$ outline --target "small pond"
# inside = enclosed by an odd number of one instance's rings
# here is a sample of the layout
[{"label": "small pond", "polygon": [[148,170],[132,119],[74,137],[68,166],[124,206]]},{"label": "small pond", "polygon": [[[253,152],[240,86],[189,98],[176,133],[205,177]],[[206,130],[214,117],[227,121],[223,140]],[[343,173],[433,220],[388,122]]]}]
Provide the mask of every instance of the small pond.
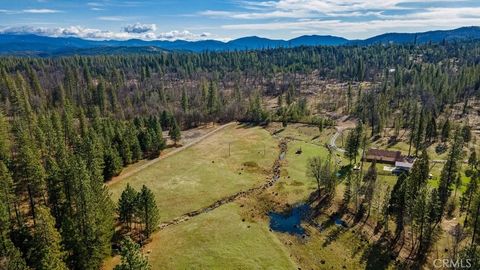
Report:
[{"label": "small pond", "polygon": [[305,229],[301,227],[301,221],[306,218],[310,210],[310,205],[302,204],[292,208],[289,212],[285,213],[279,213],[271,212],[269,213],[270,221],[270,228],[275,231],[288,233],[293,234],[302,235],[305,233]]},{"label": "small pond", "polygon": [[340,217],[336,216],[334,217],[333,217],[335,224],[336,225],[341,227],[348,228],[348,224],[343,220]]}]

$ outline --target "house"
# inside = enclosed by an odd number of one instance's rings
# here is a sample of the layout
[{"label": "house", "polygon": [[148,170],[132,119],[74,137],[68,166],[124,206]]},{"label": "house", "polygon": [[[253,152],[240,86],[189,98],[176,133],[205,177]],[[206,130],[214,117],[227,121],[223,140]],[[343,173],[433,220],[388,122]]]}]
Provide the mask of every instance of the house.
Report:
[{"label": "house", "polygon": [[406,171],[410,171],[412,169],[414,162],[410,162],[406,160],[404,161],[399,161],[395,162],[395,166],[398,170],[399,169]]},{"label": "house", "polygon": [[409,172],[412,168],[415,161],[415,158],[405,156],[399,151],[393,151],[377,149],[369,149],[366,154],[364,158],[365,161],[371,162],[375,161],[379,163],[394,165],[394,167],[388,166],[384,166],[384,171],[389,171],[394,174],[398,175],[405,172]]},{"label": "house", "polygon": [[379,163],[383,163],[395,165],[396,161],[402,161],[404,158],[401,153],[400,151],[393,151],[377,149],[369,149],[365,155],[364,157],[364,161],[372,162],[375,161]]},{"label": "house", "polygon": [[408,172],[411,170],[414,164],[416,159],[412,157],[404,156],[403,155],[401,159],[396,161],[395,166],[397,171],[398,170]]}]

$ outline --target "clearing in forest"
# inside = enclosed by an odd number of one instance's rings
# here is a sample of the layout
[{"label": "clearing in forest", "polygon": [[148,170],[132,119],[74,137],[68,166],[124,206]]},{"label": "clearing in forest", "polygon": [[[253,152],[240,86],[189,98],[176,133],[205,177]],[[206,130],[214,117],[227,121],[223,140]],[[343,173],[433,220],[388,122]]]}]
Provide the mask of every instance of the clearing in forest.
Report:
[{"label": "clearing in forest", "polygon": [[144,184],[154,192],[160,212],[161,222],[167,221],[186,213],[209,205],[218,200],[243,190],[251,188],[267,180],[270,176],[271,167],[278,154],[277,140],[271,137],[269,133],[260,127],[252,127],[241,125],[231,125],[193,146],[158,162],[132,175],[110,185],[109,189],[112,194],[112,198],[116,203],[120,195],[128,183],[138,191]]}]

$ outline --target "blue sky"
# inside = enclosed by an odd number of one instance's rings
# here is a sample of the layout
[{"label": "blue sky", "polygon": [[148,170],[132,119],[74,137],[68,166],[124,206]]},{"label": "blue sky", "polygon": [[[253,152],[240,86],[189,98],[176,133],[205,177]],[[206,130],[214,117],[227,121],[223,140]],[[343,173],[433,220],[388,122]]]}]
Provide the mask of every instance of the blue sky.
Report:
[{"label": "blue sky", "polygon": [[227,40],[244,36],[254,35],[271,38],[286,39],[306,34],[335,35],[351,38],[364,38],[387,32],[413,32],[440,29],[450,29],[463,26],[480,25],[480,0],[459,0],[455,1],[439,0],[260,0],[156,0],[94,0],[90,1],[70,0],[0,0],[0,32],[9,33],[32,33],[50,36],[74,36],[92,39],[126,39],[131,38],[154,39],[185,39],[189,40],[210,39]]}]

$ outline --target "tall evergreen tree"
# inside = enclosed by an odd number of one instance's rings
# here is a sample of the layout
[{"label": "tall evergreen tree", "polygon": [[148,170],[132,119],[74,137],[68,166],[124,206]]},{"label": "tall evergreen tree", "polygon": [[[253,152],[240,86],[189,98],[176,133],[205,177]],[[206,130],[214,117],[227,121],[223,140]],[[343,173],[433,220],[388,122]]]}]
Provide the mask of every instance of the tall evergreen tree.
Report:
[{"label": "tall evergreen tree", "polygon": [[134,216],[135,216],[136,208],[136,201],[138,196],[138,192],[136,192],[128,183],[127,185],[123,192],[122,193],[118,202],[118,207],[119,219],[122,224],[126,225],[127,228],[131,228]]},{"label": "tall evergreen tree", "polygon": [[152,191],[144,185],[141,190],[138,194],[137,199],[137,212],[136,216],[140,219],[139,220],[143,225],[143,233],[146,238],[149,238],[152,232],[155,231],[159,224],[159,211],[156,204],[154,195]]},{"label": "tall evergreen tree", "polygon": [[458,163],[461,157],[463,146],[463,137],[458,130],[455,134],[454,141],[449,153],[447,160],[443,168],[440,176],[439,191],[439,196],[442,213],[444,209],[451,193],[452,186],[458,173]]},{"label": "tall evergreen tree", "polygon": [[104,161],[105,167],[104,165],[104,170],[103,174],[105,180],[109,180],[113,177],[118,175],[121,171],[123,166],[123,163],[121,158],[116,148],[112,147],[108,147],[105,152]]},{"label": "tall evergreen tree", "polygon": [[34,241],[35,241],[33,253],[35,257],[35,268],[41,270],[59,270],[68,269],[64,261],[65,255],[66,255],[62,249],[61,242],[61,237],[55,226],[55,222],[47,207],[42,206],[37,208],[37,221],[34,228]]},{"label": "tall evergreen tree", "polygon": [[171,129],[170,127],[169,135],[171,139],[172,141],[173,139],[175,146],[179,140],[180,142],[181,136],[181,132],[179,127],[176,121],[177,120],[174,120]]},{"label": "tall evergreen tree", "polygon": [[45,171],[41,161],[40,152],[34,142],[28,129],[23,124],[19,123],[15,125],[15,136],[17,147],[17,153],[15,156],[15,163],[14,176],[16,189],[19,194],[23,192],[27,193],[31,213],[34,223],[35,221],[35,208],[39,199],[44,200],[45,198]]},{"label": "tall evergreen tree", "polygon": [[[78,157],[75,157],[69,162],[70,166],[69,171],[67,176],[72,182],[70,199],[69,204],[70,205],[69,214],[62,222],[62,228],[61,232],[64,240],[65,247],[69,255],[69,267],[75,269],[98,269],[106,256],[110,255],[111,249],[111,242],[114,231],[114,207],[108,196],[108,193],[102,182],[94,177],[94,172],[90,173],[84,160]],[[94,161],[99,159],[92,158]]]},{"label": "tall evergreen tree", "polygon": [[441,134],[441,138],[442,142],[447,142],[450,136],[451,127],[450,126],[450,121],[447,119],[446,119],[442,127]]},{"label": "tall evergreen tree", "polygon": [[182,110],[186,113],[188,111],[189,107],[188,97],[185,87],[182,92],[181,102],[182,108]]},{"label": "tall evergreen tree", "polygon": [[10,149],[11,145],[10,134],[9,126],[7,121],[0,109],[0,160],[1,160],[5,162],[9,159],[10,155]]},{"label": "tall evergreen tree", "polygon": [[7,204],[4,199],[5,198],[0,197],[0,269],[13,270],[25,270],[29,269],[20,251],[13,243],[11,239],[11,223],[10,218],[8,213]]},{"label": "tall evergreen tree", "polygon": [[211,114],[215,113],[218,109],[218,99],[217,86],[215,82],[211,81],[208,89],[207,100],[207,105],[208,113]]}]

